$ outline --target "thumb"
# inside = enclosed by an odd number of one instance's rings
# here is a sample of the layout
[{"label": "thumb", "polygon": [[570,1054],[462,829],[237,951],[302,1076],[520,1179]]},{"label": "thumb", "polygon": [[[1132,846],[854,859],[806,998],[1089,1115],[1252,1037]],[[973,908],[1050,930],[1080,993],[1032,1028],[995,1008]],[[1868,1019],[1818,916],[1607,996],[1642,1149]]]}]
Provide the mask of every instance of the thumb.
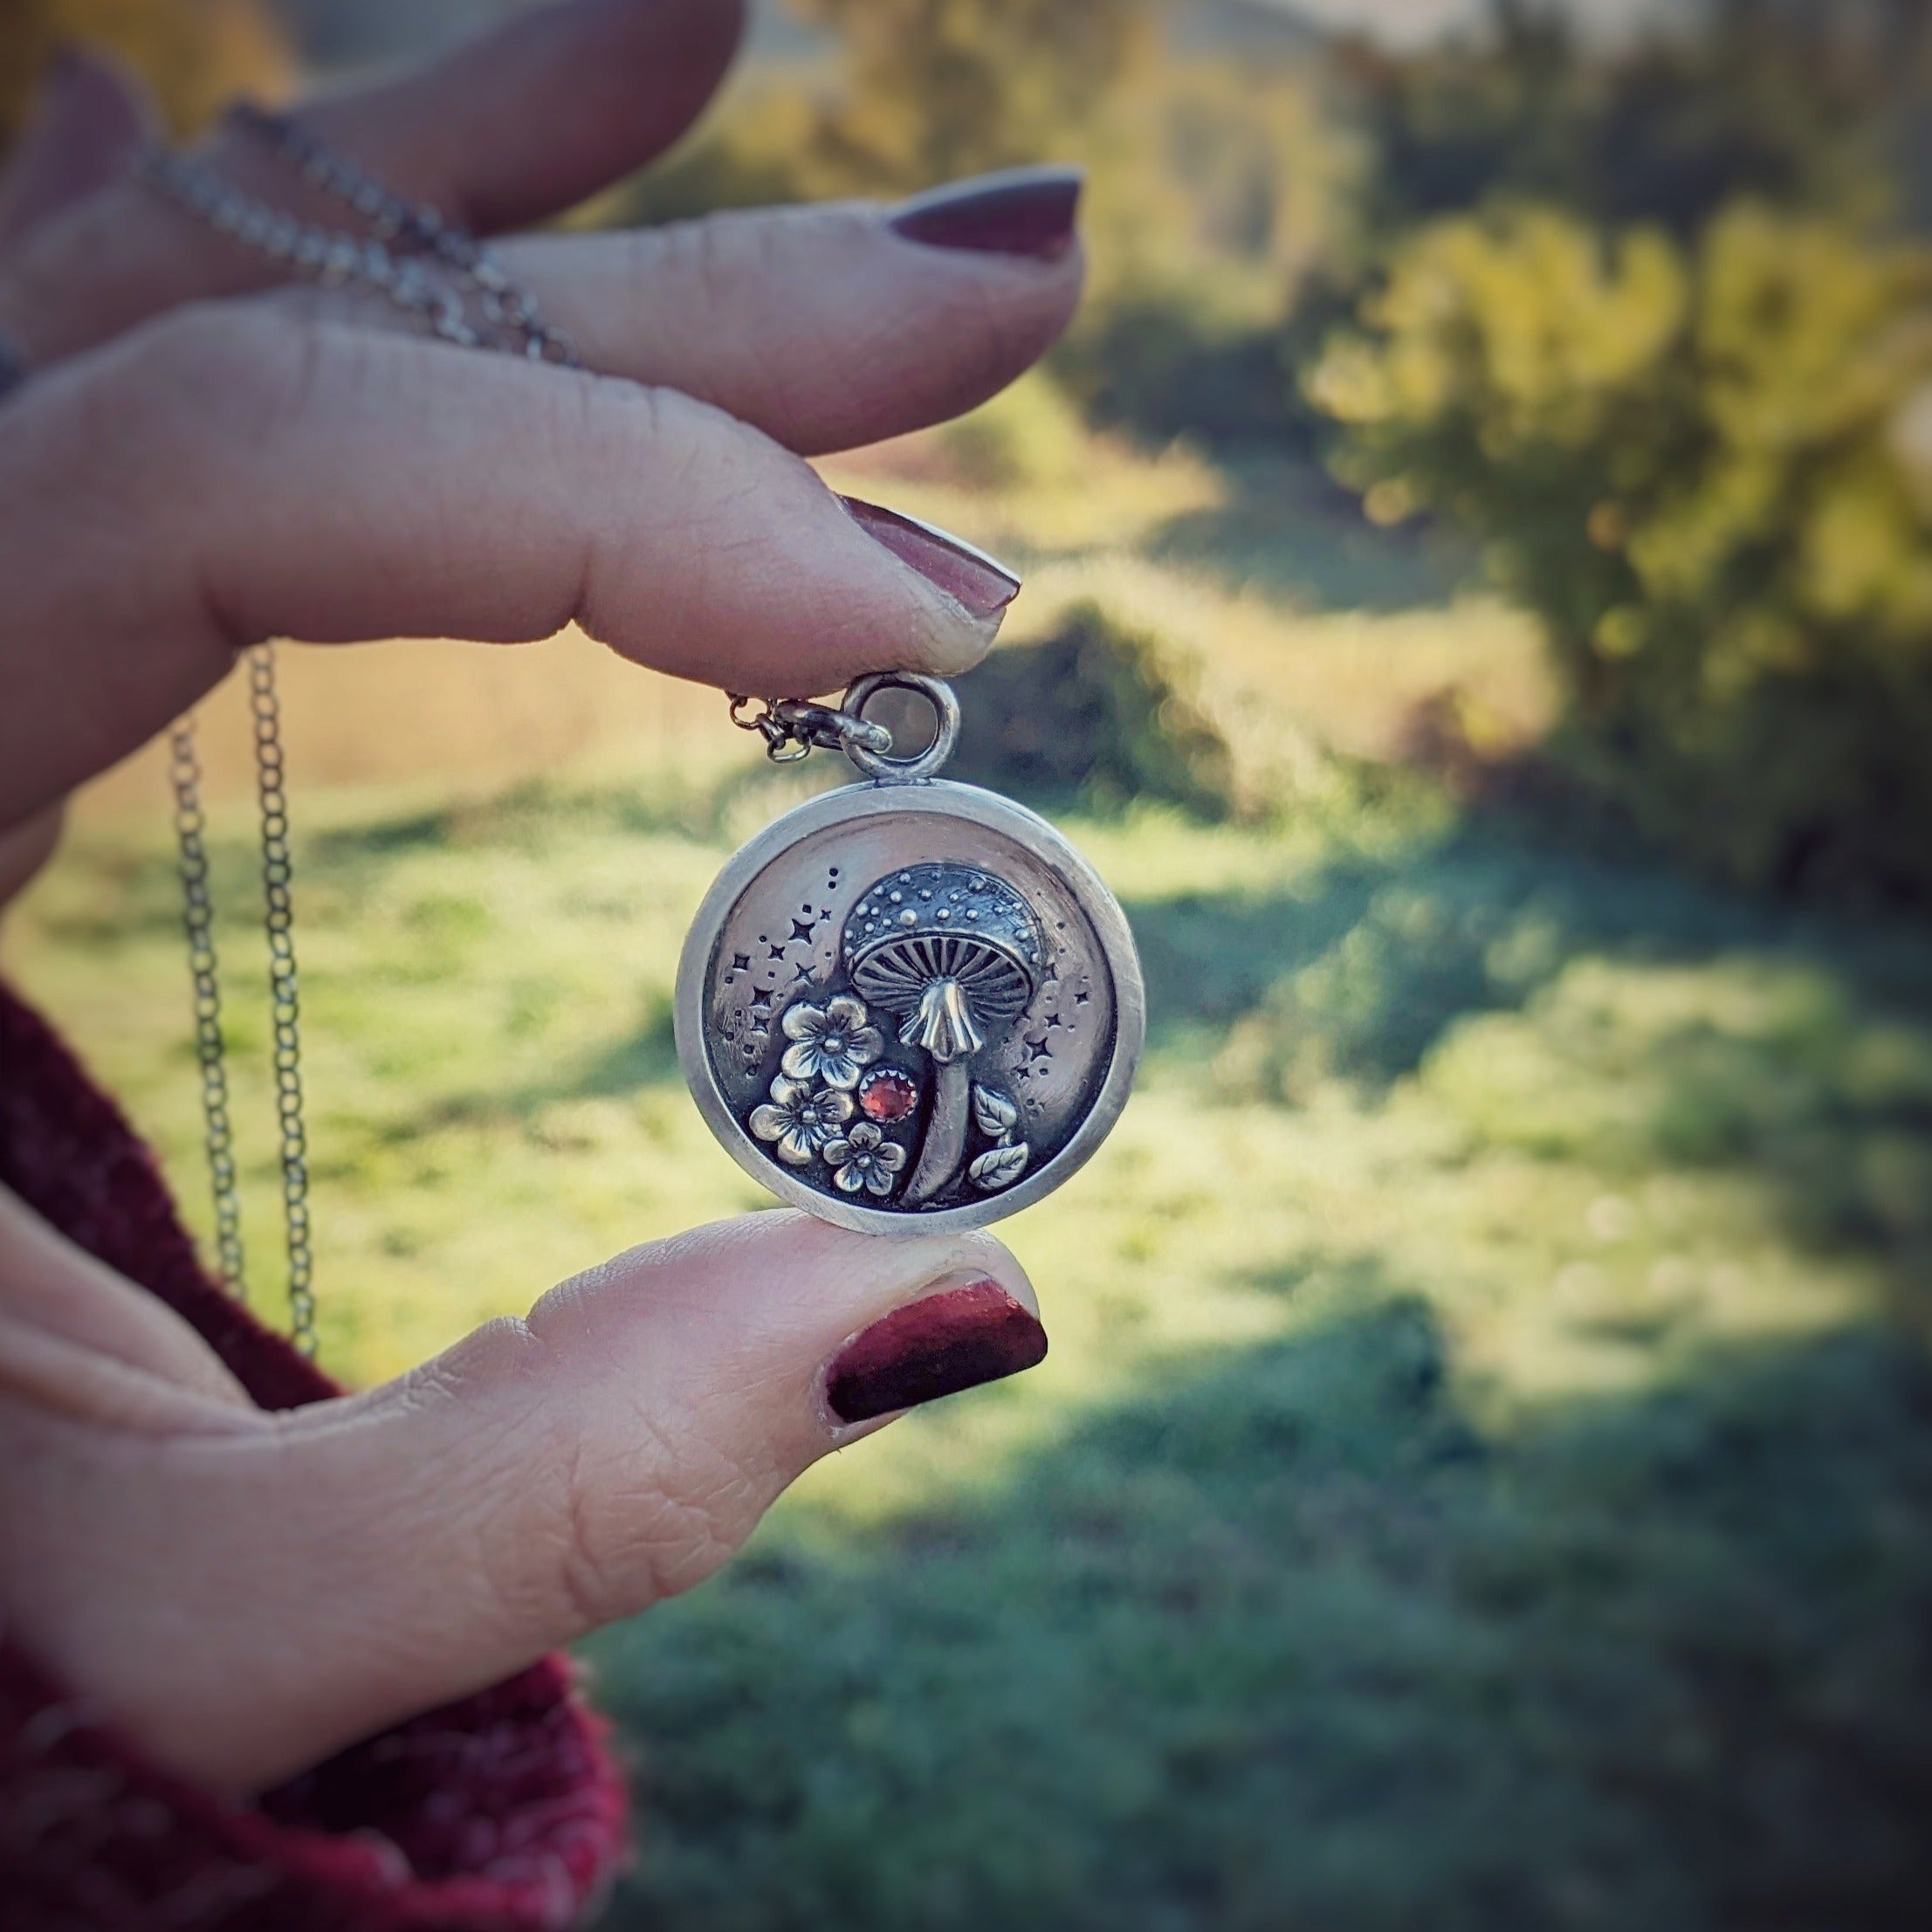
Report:
[{"label": "thumb", "polygon": [[[1047,1350],[1029,1284],[1004,1248],[980,1234],[893,1241],[851,1234],[792,1213],[771,1211],[637,1249],[550,1292],[525,1320],[493,1323],[398,1384],[291,1414],[267,1432],[180,1439],[115,1509],[141,1588],[112,1594],[155,1601],[157,1576],[184,1588],[141,1643],[104,1643],[92,1675],[73,1674],[179,1768],[227,1788],[260,1787],[401,1719],[498,1681],[560,1642],[693,1585],[734,1552],[784,1487],[820,1456],[871,1431],[896,1410],[1032,1366]],[[118,1667],[134,1681],[115,1688],[98,1679]]]}]

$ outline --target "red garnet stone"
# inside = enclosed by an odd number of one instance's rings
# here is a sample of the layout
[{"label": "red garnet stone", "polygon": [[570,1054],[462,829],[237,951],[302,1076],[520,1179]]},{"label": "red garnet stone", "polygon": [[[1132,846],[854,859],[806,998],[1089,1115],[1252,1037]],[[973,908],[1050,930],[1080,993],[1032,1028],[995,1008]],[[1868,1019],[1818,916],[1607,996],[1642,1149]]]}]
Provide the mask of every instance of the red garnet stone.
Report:
[{"label": "red garnet stone", "polygon": [[897,1068],[884,1067],[868,1072],[861,1082],[858,1092],[859,1106],[869,1119],[880,1123],[895,1123],[907,1117],[916,1106],[918,1096],[917,1085],[910,1076]]}]

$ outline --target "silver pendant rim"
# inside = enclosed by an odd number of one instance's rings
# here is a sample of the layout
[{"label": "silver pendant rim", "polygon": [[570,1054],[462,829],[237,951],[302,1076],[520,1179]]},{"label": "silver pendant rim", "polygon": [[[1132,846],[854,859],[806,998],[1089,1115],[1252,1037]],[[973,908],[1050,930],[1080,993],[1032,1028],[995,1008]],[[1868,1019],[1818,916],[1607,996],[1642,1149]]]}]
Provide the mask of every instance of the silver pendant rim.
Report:
[{"label": "silver pendant rim", "polygon": [[[1049,821],[1018,802],[977,787],[942,779],[864,781],[822,794],[778,817],[737,851],[716,877],[687,932],[674,990],[673,1021],[677,1059],[705,1123],[740,1168],[770,1193],[826,1222],[860,1233],[907,1240],[983,1227],[1017,1213],[1054,1192],[1092,1157],[1118,1119],[1129,1097],[1145,1037],[1145,994],[1138,956],[1124,912],[1096,870]],[[924,807],[970,822],[1028,847],[1062,879],[1090,924],[1114,983],[1114,1045],[1099,1090],[1066,1145],[1010,1186],[980,1200],[922,1213],[859,1207],[834,1200],[773,1163],[739,1122],[718,1082],[705,1039],[705,995],[715,953],[730,914],[746,889],[787,846],[832,826]]]}]

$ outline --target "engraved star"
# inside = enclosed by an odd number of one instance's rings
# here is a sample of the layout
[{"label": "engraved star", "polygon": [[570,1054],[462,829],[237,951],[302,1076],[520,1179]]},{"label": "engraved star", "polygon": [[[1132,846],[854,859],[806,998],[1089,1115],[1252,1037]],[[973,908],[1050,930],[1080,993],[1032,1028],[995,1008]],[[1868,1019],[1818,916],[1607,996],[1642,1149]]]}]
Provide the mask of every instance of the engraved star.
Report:
[{"label": "engraved star", "polygon": [[732,965],[735,971],[747,971],[752,964],[750,953],[740,952],[734,953]]},{"label": "engraved star", "polygon": [[768,958],[773,960],[780,960],[784,958],[785,947],[782,944],[772,943],[768,948]]},{"label": "engraved star", "polygon": [[1076,994],[1076,1004],[1083,1005],[1089,1003],[1090,995],[1089,990],[1082,989]]},{"label": "engraved star", "polygon": [[795,966],[794,983],[808,982],[812,977],[811,967],[808,962]]},{"label": "engraved star", "polygon": [[791,923],[791,938],[811,940],[814,932],[814,922],[809,919],[794,919]]}]

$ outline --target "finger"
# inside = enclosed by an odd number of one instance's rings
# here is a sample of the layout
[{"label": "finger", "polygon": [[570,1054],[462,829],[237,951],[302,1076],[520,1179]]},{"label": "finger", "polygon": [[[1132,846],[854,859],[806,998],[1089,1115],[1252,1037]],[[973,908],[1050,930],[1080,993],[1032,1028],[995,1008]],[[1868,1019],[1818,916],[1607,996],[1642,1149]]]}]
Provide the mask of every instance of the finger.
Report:
[{"label": "finger", "polygon": [[1014,228],[1010,246],[940,245],[901,232],[904,211],[856,203],[728,214],[664,228],[592,237],[536,237],[506,246],[505,261],[595,368],[670,387],[715,403],[804,454],[853,447],[942,421],[987,399],[1036,361],[1063,332],[1079,300],[1083,269],[1074,226],[1081,176],[1056,168],[959,184],[948,196],[959,225],[947,232],[977,236],[975,209],[1011,195],[1017,177],[1049,218]]},{"label": "finger", "polygon": [[[741,0],[575,0],[532,11],[421,70],[320,99],[302,108],[304,124],[396,191],[485,232],[554,212],[643,163],[677,139],[704,106],[732,58],[742,25]],[[274,267],[159,199],[151,187],[130,181],[85,199],[63,219],[44,224],[0,268],[0,331],[20,348],[29,367],[41,367],[109,339],[164,309],[197,299],[267,287],[280,278]],[[215,138],[212,162],[245,189],[338,228],[353,223],[346,210],[305,187],[297,173],[250,136],[227,130]]]},{"label": "finger", "polygon": [[[241,1386],[184,1319],[58,1233],[7,1188],[0,1186],[0,1317],[17,1342],[63,1343],[91,1375],[108,1370],[138,1371],[141,1379],[231,1405],[248,1404]],[[65,1387],[62,1402],[72,1413],[101,1417],[90,1402],[91,1381],[85,1378]],[[0,1363],[0,1380],[9,1371]]]},{"label": "finger", "polygon": [[245,308],[192,311],[41,379],[14,402],[0,457],[0,552],[10,592],[0,623],[10,695],[0,762],[0,826],[16,822],[144,741],[226,674],[237,645],[278,634],[325,642],[431,635],[514,642],[547,636],[573,620],[632,659],[725,688],[787,694],[823,691],[864,669],[964,670],[985,652],[1018,580],[903,519],[850,514],[803,463],[753,430],[677,393],[339,326],[300,327],[273,313]]},{"label": "finger", "polygon": [[743,28],[743,0],[572,0],[532,10],[416,71],[317,100],[303,107],[304,125],[397,188],[483,233],[520,225],[565,208],[654,158],[684,132],[712,96],[735,53]]},{"label": "finger", "polygon": [[47,806],[18,824],[0,825],[0,914],[38,872],[57,849],[65,815],[64,803]]},{"label": "finger", "polygon": [[160,120],[152,98],[132,74],[94,52],[70,47],[57,56],[41,86],[33,113],[0,178],[0,249],[8,248],[65,206],[103,188],[126,169],[132,156],[155,138]]},{"label": "finger", "polygon": [[[881,1241],[774,1211],[637,1250],[552,1293],[521,1323],[494,1324],[400,1385],[292,1415],[269,1434],[191,1435],[156,1451],[105,1438],[54,1457],[13,1511],[16,1545],[28,1556],[15,1610],[24,1635],[168,1763],[215,1784],[246,1789],[275,1780],[362,1736],[502,1678],[553,1646],[698,1582],[739,1545],[773,1500],[804,1468],[903,1406],[1029,1367],[1046,1350],[1031,1291],[1015,1262],[983,1234]],[[103,1557],[83,1590],[63,1554],[78,1523]],[[164,1614],[148,1608],[164,1574],[174,1596]]]}]

